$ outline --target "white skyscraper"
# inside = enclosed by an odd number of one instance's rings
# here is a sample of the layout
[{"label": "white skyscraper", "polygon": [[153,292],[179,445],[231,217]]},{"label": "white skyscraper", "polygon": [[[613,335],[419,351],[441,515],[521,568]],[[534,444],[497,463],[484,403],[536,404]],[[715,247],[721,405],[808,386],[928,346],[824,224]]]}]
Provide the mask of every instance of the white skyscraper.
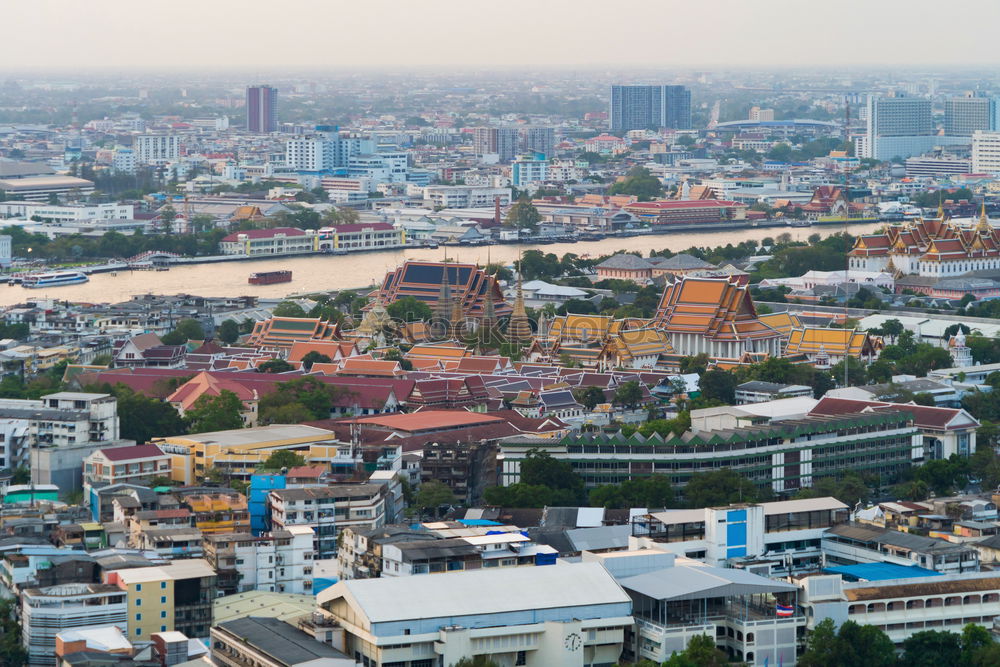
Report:
[{"label": "white skyscraper", "polygon": [[135,155],[136,162],[140,164],[159,164],[179,159],[180,150],[179,143],[179,137],[175,135],[146,134],[134,136],[133,148]]}]

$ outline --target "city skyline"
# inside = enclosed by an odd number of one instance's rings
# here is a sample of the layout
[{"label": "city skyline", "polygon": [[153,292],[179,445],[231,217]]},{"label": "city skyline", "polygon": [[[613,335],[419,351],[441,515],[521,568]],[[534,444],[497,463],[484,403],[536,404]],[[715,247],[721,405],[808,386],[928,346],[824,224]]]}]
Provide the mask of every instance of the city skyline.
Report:
[{"label": "city skyline", "polygon": [[[516,0],[490,18],[488,27],[474,31],[462,28],[469,19],[468,6],[453,0],[440,0],[421,6],[387,2],[368,3],[363,9],[293,0],[283,6],[287,21],[266,21],[269,49],[253,49],[246,33],[261,26],[259,14],[247,11],[247,4],[223,0],[206,5],[182,0],[167,7],[145,6],[138,17],[133,4],[118,0],[102,0],[82,6],[46,0],[14,7],[3,49],[5,63],[17,62],[17,68],[120,68],[195,67],[211,61],[213,68],[331,67],[336,69],[383,67],[475,67],[578,66],[695,68],[699,67],[868,66],[982,66],[1000,60],[991,47],[990,28],[1000,17],[1000,5],[984,2],[963,3],[971,18],[960,40],[935,40],[933,49],[915,48],[937,6],[926,1],[869,3],[849,0],[817,22],[813,6],[784,0],[775,0],[762,7],[714,0],[694,6],[646,1],[612,5],[558,0],[540,5]],[[677,27],[707,25],[705,17],[714,17],[710,33]],[[512,34],[531,49],[510,49]],[[377,33],[381,49],[362,48]],[[34,48],[38,35],[46,35],[47,49]],[[92,35],[85,49],[78,48],[80,35]],[[865,49],[844,49],[844,44],[865,44]],[[195,10],[199,20],[190,22],[188,8]],[[15,58],[18,53],[32,53],[30,60]],[[149,48],[158,42],[171,48]],[[634,20],[646,16],[663,20]]]}]

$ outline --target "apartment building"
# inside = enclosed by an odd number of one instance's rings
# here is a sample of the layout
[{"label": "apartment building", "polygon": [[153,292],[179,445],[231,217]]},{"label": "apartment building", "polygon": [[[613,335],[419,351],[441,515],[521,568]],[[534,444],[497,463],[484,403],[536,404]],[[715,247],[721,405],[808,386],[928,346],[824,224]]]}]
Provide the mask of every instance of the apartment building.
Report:
[{"label": "apartment building", "polygon": [[838,624],[849,620],[864,625],[873,625],[886,633],[897,646],[916,633],[927,630],[961,632],[963,626],[971,623],[991,628],[995,617],[1000,616],[1000,574],[992,571],[931,576],[918,576],[848,582],[840,575],[810,575],[792,580],[803,589],[799,601],[809,619],[809,629],[826,618],[831,618]]},{"label": "apartment building", "polygon": [[826,531],[846,519],[849,507],[832,497],[684,510],[671,510],[633,517],[630,545],[635,548],[651,548],[702,561],[710,565],[749,567],[752,571],[768,575],[814,569],[823,565],[821,542]]},{"label": "apartment building", "polygon": [[294,525],[282,530],[277,530],[257,536],[247,533],[234,533],[205,536],[204,541],[205,559],[217,570],[219,590],[227,594],[256,590],[271,592],[311,595],[313,590],[313,569],[315,558],[314,531],[310,526]]},{"label": "apartment building", "polygon": [[[0,468],[12,470],[30,465],[30,445],[32,440],[30,422],[25,419],[0,417]],[[5,488],[5,483],[0,483],[0,492]]]},{"label": "apartment building", "polygon": [[571,434],[561,438],[512,438],[500,442],[497,458],[501,484],[506,486],[519,481],[520,464],[532,449],[543,450],[557,460],[568,462],[590,487],[656,474],[667,475],[673,485],[682,487],[697,472],[730,468],[761,487],[767,487],[777,494],[790,493],[812,485],[815,478],[853,470],[873,473],[887,484],[901,471],[924,456],[924,446],[911,414],[901,405],[884,411],[808,417],[761,423],[766,417],[745,420],[737,414],[743,408],[713,408],[707,410],[716,421],[697,424],[691,431],[665,439],[656,433],[647,438],[637,433],[627,438],[617,434]]},{"label": "apartment building", "polygon": [[405,576],[493,568],[550,565],[555,564],[559,551],[549,546],[537,544],[527,536],[519,532],[501,532],[496,534],[476,535],[428,541],[424,540],[384,544],[381,549],[381,577]]},{"label": "apartment building", "polygon": [[212,620],[212,603],[216,596],[216,572],[204,559],[174,560],[165,566],[132,568],[109,572],[105,576],[105,583],[110,584],[125,592],[127,597],[127,625],[129,638],[133,641],[149,641],[151,634],[172,631],[181,632],[191,638],[208,638]]},{"label": "apartment building", "polygon": [[155,477],[160,476],[169,477],[171,472],[171,457],[155,445],[138,445],[129,447],[120,447],[98,450],[84,458],[84,481],[89,484],[100,482],[111,484],[120,483],[145,484]]},{"label": "apartment building", "polygon": [[423,188],[423,198],[426,203],[436,208],[493,208],[498,197],[502,206],[509,206],[512,202],[510,188],[502,187],[486,187],[466,185],[433,185]]},{"label": "apartment building", "polygon": [[929,570],[945,574],[952,573],[978,572],[980,568],[979,553],[973,546],[857,523],[847,523],[830,528],[822,537],[822,549],[828,564],[888,563],[911,566],[915,564]]},{"label": "apartment building", "polygon": [[135,136],[133,140],[133,149],[136,161],[140,164],[161,164],[177,160],[180,156],[180,139],[178,135],[145,134]]},{"label": "apartment building", "polygon": [[339,531],[345,527],[364,529],[376,528],[385,524],[386,486],[378,484],[338,484],[323,488],[289,488],[272,490],[268,496],[273,530],[287,530],[294,526],[308,526],[313,529],[316,558],[321,559],[335,558],[337,554],[337,540]]},{"label": "apartment building", "polygon": [[0,203],[0,218],[39,218],[43,221],[60,222],[80,222],[90,220],[130,220],[134,218],[134,204],[104,203],[93,204],[77,203],[57,205],[34,201],[5,201]]},{"label": "apartment building", "polygon": [[37,400],[21,399],[0,399],[0,418],[27,420],[32,445],[61,447],[75,444],[112,442],[119,439],[119,422],[117,412],[117,399],[109,394],[70,392],[59,392],[46,395]]},{"label": "apartment building", "polygon": [[498,663],[534,667],[557,665],[565,667],[613,664],[621,657],[627,627],[632,628],[631,599],[600,563],[576,563],[547,568],[486,569],[431,577],[415,576],[341,581],[317,594],[320,611],[345,631],[344,652],[360,663],[376,667],[405,664],[413,666],[453,665],[463,658],[487,656]]},{"label": "apartment building", "polygon": [[20,614],[21,636],[22,645],[28,653],[28,664],[32,667],[55,667],[58,663],[55,655],[56,635],[63,630],[74,629],[91,629],[113,625],[124,627],[126,623],[127,607],[127,594],[117,586],[91,583],[72,583],[40,588],[28,588],[21,592]]}]

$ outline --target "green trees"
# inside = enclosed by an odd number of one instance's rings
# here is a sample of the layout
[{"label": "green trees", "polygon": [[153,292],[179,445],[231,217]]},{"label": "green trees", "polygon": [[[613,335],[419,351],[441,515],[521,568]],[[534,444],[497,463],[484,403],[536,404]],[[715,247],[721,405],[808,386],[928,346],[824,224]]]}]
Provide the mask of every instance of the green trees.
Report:
[{"label": "green trees", "polygon": [[528,230],[533,232],[542,218],[540,213],[528,197],[522,197],[515,203],[510,208],[505,218],[505,225]]},{"label": "green trees", "polygon": [[284,468],[291,468],[306,465],[307,461],[303,456],[291,450],[284,449],[273,452],[261,466],[265,470],[280,470]]},{"label": "green trees", "polygon": [[433,312],[429,305],[423,301],[412,296],[407,296],[390,303],[386,309],[389,315],[396,321],[406,322],[427,321],[433,317]]},{"label": "green trees", "polygon": [[186,434],[185,422],[172,406],[159,399],[151,398],[136,392],[124,385],[119,384],[114,387],[105,386],[104,392],[113,394],[117,399],[121,438],[135,440],[138,444],[147,442],[152,438]]},{"label": "green trees", "polygon": [[718,506],[723,506],[733,503],[765,501],[769,495],[750,481],[729,468],[724,468],[717,471],[698,473],[692,476],[684,489],[684,495],[688,506],[694,508]]},{"label": "green trees", "polygon": [[10,667],[22,667],[27,664],[28,656],[21,642],[21,626],[15,616],[16,599],[2,599],[0,603],[0,653],[3,657],[2,663]]},{"label": "green trees", "polygon": [[196,400],[191,409],[186,412],[185,417],[190,432],[199,433],[243,428],[243,422],[241,414],[243,406],[239,398],[233,391],[223,390],[217,396],[203,395]]},{"label": "green trees", "polygon": [[661,475],[655,475],[648,477],[628,480],[619,484],[602,485],[591,490],[589,494],[590,505],[596,507],[604,507],[609,509],[638,507],[655,508],[667,508],[673,506],[675,501],[675,495],[668,476]]},{"label": "green trees", "polygon": [[699,387],[702,398],[718,400],[725,404],[731,405],[735,404],[735,394],[737,383],[736,377],[733,373],[719,369],[704,371],[699,382]]},{"label": "green trees", "polygon": [[574,396],[579,403],[589,410],[593,410],[598,404],[605,403],[607,399],[604,391],[598,387],[594,386],[578,389],[574,391]]},{"label": "green trees", "polygon": [[220,324],[217,333],[218,338],[225,343],[231,345],[237,341],[240,335],[239,326],[237,322],[231,319],[227,319]]},{"label": "green trees", "polygon": [[573,471],[571,464],[554,459],[546,452],[533,449],[528,452],[520,467],[520,482],[506,487],[488,487],[485,492],[485,497],[488,504],[511,507],[539,507],[549,505],[574,506],[583,504],[585,497],[584,483],[582,478]]},{"label": "green trees", "polygon": [[351,392],[324,383],[312,376],[307,376],[277,384],[273,392],[262,397],[259,402],[260,420],[262,424],[281,423],[296,423],[302,421],[328,419],[335,401]]},{"label": "green trees", "polygon": [[435,480],[429,480],[422,483],[415,497],[414,506],[424,512],[432,510],[436,518],[442,505],[452,505],[457,503],[457,499],[451,489],[443,483]]},{"label": "green trees", "polygon": [[698,635],[690,639],[684,651],[679,653],[675,651],[668,660],[664,662],[662,667],[721,667],[730,664],[725,652],[717,647],[713,638],[707,635]]},{"label": "green trees", "polygon": [[623,179],[613,184],[607,193],[611,195],[621,194],[636,196],[639,201],[646,201],[663,196],[664,190],[661,181],[646,168],[638,166],[631,169]]},{"label": "green trees", "polygon": [[294,302],[284,301],[277,305],[272,312],[273,316],[278,317],[283,317],[302,318],[307,317],[307,315],[303,308]]},{"label": "green trees", "polygon": [[205,336],[204,328],[200,322],[196,320],[188,318],[184,318],[178,322],[174,330],[168,333],[161,338],[161,342],[166,345],[181,345],[185,343],[189,340],[204,340]]},{"label": "green trees", "polygon": [[837,632],[832,620],[826,619],[818,624],[808,636],[806,650],[797,663],[802,667],[845,667],[849,665],[864,665],[868,667],[893,667],[897,664],[894,645],[887,635],[875,626],[862,626],[852,621],[846,621]]},{"label": "green trees", "polygon": [[330,357],[314,350],[304,354],[301,360],[303,370],[310,371],[314,363],[331,363],[332,361]]},{"label": "green trees", "polygon": [[267,373],[284,373],[295,369],[290,363],[283,359],[272,359],[258,365],[256,368],[258,372]]},{"label": "green trees", "polygon": [[638,381],[631,380],[623,383],[616,388],[614,398],[614,402],[627,408],[634,409],[642,402],[643,394],[640,385]]}]

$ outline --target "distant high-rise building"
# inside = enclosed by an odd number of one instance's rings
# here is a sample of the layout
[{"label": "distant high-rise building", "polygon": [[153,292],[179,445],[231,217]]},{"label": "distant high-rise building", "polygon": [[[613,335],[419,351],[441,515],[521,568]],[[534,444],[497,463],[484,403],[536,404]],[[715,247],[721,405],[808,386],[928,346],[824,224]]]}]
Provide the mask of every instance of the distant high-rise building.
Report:
[{"label": "distant high-rise building", "polygon": [[1000,131],[980,131],[974,133],[972,139],[972,161],[971,168],[973,173],[1000,174]]},{"label": "distant high-rise building", "polygon": [[371,139],[354,136],[342,136],[331,126],[316,126],[316,135],[305,138],[287,140],[286,145],[286,167],[298,171],[318,172],[348,167],[352,158],[359,155],[375,153],[375,142]]},{"label": "distant high-rise building", "polygon": [[529,127],[520,130],[520,150],[541,153],[550,159],[553,155],[555,146],[555,135],[554,128],[550,127]]},{"label": "distant high-rise building", "polygon": [[179,156],[179,137],[175,135],[151,134],[135,135],[133,141],[134,161],[139,164],[160,164],[177,160]]},{"label": "distant high-rise building", "polygon": [[951,98],[945,101],[944,131],[947,136],[972,136],[975,131],[998,129],[991,124],[995,114],[996,98],[973,96]]},{"label": "distant high-rise building", "polygon": [[246,127],[249,132],[265,133],[274,132],[277,127],[277,89],[270,86],[251,86],[246,88],[246,108],[247,120]]},{"label": "distant high-rise building", "polygon": [[755,106],[750,109],[749,120],[756,122],[767,122],[774,121],[774,110],[770,108],[765,109]]},{"label": "distant high-rise building", "polygon": [[934,137],[934,129],[931,119],[931,102],[926,99],[898,95],[893,97],[870,95],[867,100],[866,111],[866,133],[859,139],[856,153],[858,157],[887,160],[897,157],[905,158],[923,153],[932,148],[939,137]]},{"label": "distant high-rise building", "polygon": [[498,154],[500,162],[509,162],[515,157],[518,151],[519,128],[512,128],[479,127],[474,130],[474,151],[476,155]]},{"label": "distant high-rise building", "polygon": [[650,128],[691,129],[691,91],[682,85],[613,85],[611,91],[610,126],[613,131],[625,131]]}]

